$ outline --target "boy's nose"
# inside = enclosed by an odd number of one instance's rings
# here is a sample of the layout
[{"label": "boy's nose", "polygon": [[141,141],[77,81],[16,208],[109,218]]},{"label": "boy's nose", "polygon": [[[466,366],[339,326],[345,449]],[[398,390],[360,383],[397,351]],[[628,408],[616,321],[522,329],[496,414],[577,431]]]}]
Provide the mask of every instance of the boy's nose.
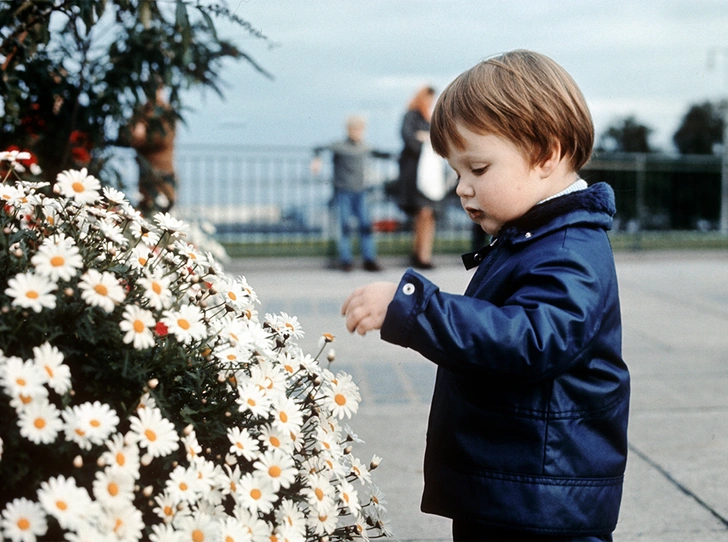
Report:
[{"label": "boy's nose", "polygon": [[459,197],[473,197],[474,193],[471,186],[461,178],[458,181],[456,188],[456,195]]}]

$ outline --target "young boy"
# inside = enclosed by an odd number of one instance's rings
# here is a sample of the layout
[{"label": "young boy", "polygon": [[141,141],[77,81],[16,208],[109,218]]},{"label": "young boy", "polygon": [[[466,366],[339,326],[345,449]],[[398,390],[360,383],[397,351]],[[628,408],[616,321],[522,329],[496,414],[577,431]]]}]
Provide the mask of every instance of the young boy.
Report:
[{"label": "young boy", "polygon": [[612,190],[602,182],[589,187],[576,173],[590,158],[594,138],[591,117],[581,92],[563,68],[542,54],[519,50],[486,60],[460,75],[442,94],[433,113],[431,136],[434,149],[446,158],[459,176],[457,191],[465,212],[493,238],[489,246],[463,257],[466,267],[478,267],[464,295],[447,294],[418,273],[408,269],[399,284],[377,282],[354,291],[341,308],[349,331],[363,334],[379,328],[383,340],[416,350],[439,366],[428,426],[422,511],[452,518],[454,540],[611,540],[618,516],[627,451],[629,374],[621,355],[621,318],[613,256],[607,235],[615,210]]},{"label": "young boy", "polygon": [[324,149],[332,152],[334,193],[333,200],[339,219],[339,236],[338,245],[339,267],[345,271],[351,271],[353,267],[353,257],[351,245],[351,230],[350,221],[353,216],[357,221],[363,261],[363,268],[367,271],[380,271],[383,267],[377,262],[375,241],[366,200],[365,174],[367,162],[371,157],[382,158],[390,158],[392,154],[375,150],[365,144],[364,139],[367,124],[363,117],[351,116],[346,121],[347,139],[326,146],[314,149],[315,157],[311,165],[313,172],[317,174],[321,166],[319,155]]}]

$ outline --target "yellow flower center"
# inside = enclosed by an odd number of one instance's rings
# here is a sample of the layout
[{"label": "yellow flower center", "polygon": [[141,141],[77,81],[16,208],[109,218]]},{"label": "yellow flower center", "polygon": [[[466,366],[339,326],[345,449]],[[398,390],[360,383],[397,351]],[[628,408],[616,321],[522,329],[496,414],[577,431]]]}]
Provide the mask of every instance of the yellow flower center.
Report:
[{"label": "yellow flower center", "polygon": [[36,418],[34,422],[34,426],[38,429],[43,429],[46,425],[46,421],[42,418],[38,417],[40,418]]},{"label": "yellow flower center", "polygon": [[19,397],[21,401],[24,405],[30,404],[32,401],[32,397],[23,395],[20,395]]},{"label": "yellow flower center", "polygon": [[107,487],[108,493],[112,496],[117,496],[119,492],[119,488],[117,484],[113,482],[110,482]]},{"label": "yellow flower center", "polygon": [[139,257],[138,259],[138,263],[143,267],[146,265],[147,261],[147,259],[143,257]]},{"label": "yellow flower center", "polygon": [[20,517],[16,523],[16,524],[19,529],[24,531],[29,529],[30,527],[30,523],[28,519],[23,517],[21,519]]},{"label": "yellow flower center", "polygon": [[335,401],[337,405],[341,406],[345,405],[347,401],[344,395],[340,394],[336,394],[334,398]]},{"label": "yellow flower center", "polygon": [[77,193],[81,193],[85,191],[85,187],[83,183],[77,181],[72,184],[72,189]]},{"label": "yellow flower center", "polygon": [[188,488],[187,484],[185,482],[181,482],[179,485],[179,489],[183,491],[186,491]]},{"label": "yellow flower center", "polygon": [[89,425],[96,428],[101,426],[101,424],[98,420],[94,419],[92,419],[91,421],[90,419]]},{"label": "yellow flower center", "polygon": [[269,468],[268,472],[271,477],[275,478],[279,477],[282,473],[282,471],[280,467],[276,465],[274,465]]},{"label": "yellow flower center", "polygon": [[284,423],[285,423],[288,421],[288,417],[286,413],[284,412],[280,412],[279,415],[280,420]]},{"label": "yellow flower center", "polygon": [[55,504],[58,509],[63,511],[67,510],[68,506],[66,502],[62,500],[58,500]]},{"label": "yellow flower center", "polygon": [[275,447],[279,447],[280,445],[280,441],[277,437],[273,436],[271,436],[270,439],[270,443]]},{"label": "yellow flower center", "polygon": [[157,435],[154,431],[150,429],[146,429],[144,432],[145,437],[150,441],[153,442],[157,439]]},{"label": "yellow flower center", "polygon": [[98,284],[94,286],[94,288],[95,292],[102,296],[107,296],[108,294],[108,288],[102,284]]},{"label": "yellow flower center", "polygon": [[140,320],[135,320],[133,324],[133,328],[136,333],[141,333],[145,330],[145,326],[143,322]]},{"label": "yellow flower center", "polygon": [[121,452],[117,452],[116,457],[116,461],[119,466],[124,466],[126,461],[125,455]]},{"label": "yellow flower center", "polygon": [[65,264],[65,260],[62,256],[58,255],[54,256],[50,259],[50,264],[55,267],[59,267],[64,265]]},{"label": "yellow flower center", "polygon": [[182,318],[178,319],[177,323],[180,328],[184,330],[188,330],[190,327],[190,323],[185,319],[180,319]]},{"label": "yellow flower center", "polygon": [[232,300],[234,301],[237,300],[237,297],[235,293],[231,291],[228,291],[228,297]]},{"label": "yellow flower center", "polygon": [[164,514],[167,516],[172,516],[173,514],[173,508],[170,506],[165,506],[163,510]]},{"label": "yellow flower center", "polygon": [[259,489],[255,488],[250,491],[250,496],[255,500],[257,500],[261,498],[262,497],[262,493]]},{"label": "yellow flower center", "polygon": [[236,442],[236,444],[237,448],[242,450],[243,448],[244,450],[244,446],[240,442]]},{"label": "yellow flower center", "polygon": [[24,386],[27,384],[26,380],[20,377],[16,378],[16,383],[20,386]]},{"label": "yellow flower center", "polygon": [[33,290],[30,290],[25,293],[26,297],[30,299],[36,299],[39,297],[39,293]]},{"label": "yellow flower center", "polygon": [[80,428],[76,428],[75,431],[76,434],[81,437],[85,436],[85,431]]},{"label": "yellow flower center", "polygon": [[152,290],[155,294],[160,295],[162,292],[162,288],[160,284],[156,282],[153,282],[151,286]]},{"label": "yellow flower center", "polygon": [[47,365],[45,365],[44,368],[46,372],[50,378],[53,378],[54,374],[52,368]]},{"label": "yellow flower center", "polygon": [[205,538],[204,534],[201,530],[197,529],[192,532],[192,541],[195,542],[204,542]]},{"label": "yellow flower center", "polygon": [[323,500],[325,495],[324,494],[323,490],[321,488],[317,488],[315,489],[315,493],[316,497],[320,500]]}]

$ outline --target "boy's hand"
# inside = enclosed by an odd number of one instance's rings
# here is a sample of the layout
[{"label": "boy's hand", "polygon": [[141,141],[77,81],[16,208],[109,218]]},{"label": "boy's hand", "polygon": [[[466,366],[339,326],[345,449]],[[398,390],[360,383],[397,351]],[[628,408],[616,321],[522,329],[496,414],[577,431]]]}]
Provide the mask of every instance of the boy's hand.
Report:
[{"label": "boy's hand", "polygon": [[388,306],[394,297],[397,289],[397,284],[388,282],[376,282],[356,289],[343,304],[341,312],[346,318],[346,326],[349,332],[356,332],[363,336],[369,331],[381,328],[384,321]]}]

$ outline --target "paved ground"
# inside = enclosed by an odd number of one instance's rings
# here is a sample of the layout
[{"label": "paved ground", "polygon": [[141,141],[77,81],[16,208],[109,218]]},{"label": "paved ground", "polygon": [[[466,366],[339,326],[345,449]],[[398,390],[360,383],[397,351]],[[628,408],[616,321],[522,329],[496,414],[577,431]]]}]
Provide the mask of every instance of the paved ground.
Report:
[{"label": "paved ground", "polygon": [[[728,251],[688,252],[642,252],[617,254],[624,325],[624,355],[631,369],[633,386],[630,428],[630,452],[623,503],[615,540],[649,542],[728,541]],[[226,267],[229,274],[244,275],[263,301],[260,313],[284,311],[297,316],[307,334],[300,343],[307,352],[314,353],[319,336],[326,331],[335,334],[336,360],[332,369],[346,370],[358,381],[363,399],[360,410],[350,423],[365,441],[354,453],[366,461],[374,452],[385,458],[374,477],[387,498],[392,530],[401,541],[449,541],[450,521],[419,512],[426,421],[435,367],[416,353],[382,342],[376,333],[363,337],[349,335],[338,312],[342,302],[353,288],[372,280],[398,280],[405,267],[403,260],[385,260],[386,271],[374,275],[358,270],[348,274],[325,268],[325,259],[236,259]],[[438,256],[436,269],[424,272],[445,291],[462,292],[470,277],[455,256]]]}]

